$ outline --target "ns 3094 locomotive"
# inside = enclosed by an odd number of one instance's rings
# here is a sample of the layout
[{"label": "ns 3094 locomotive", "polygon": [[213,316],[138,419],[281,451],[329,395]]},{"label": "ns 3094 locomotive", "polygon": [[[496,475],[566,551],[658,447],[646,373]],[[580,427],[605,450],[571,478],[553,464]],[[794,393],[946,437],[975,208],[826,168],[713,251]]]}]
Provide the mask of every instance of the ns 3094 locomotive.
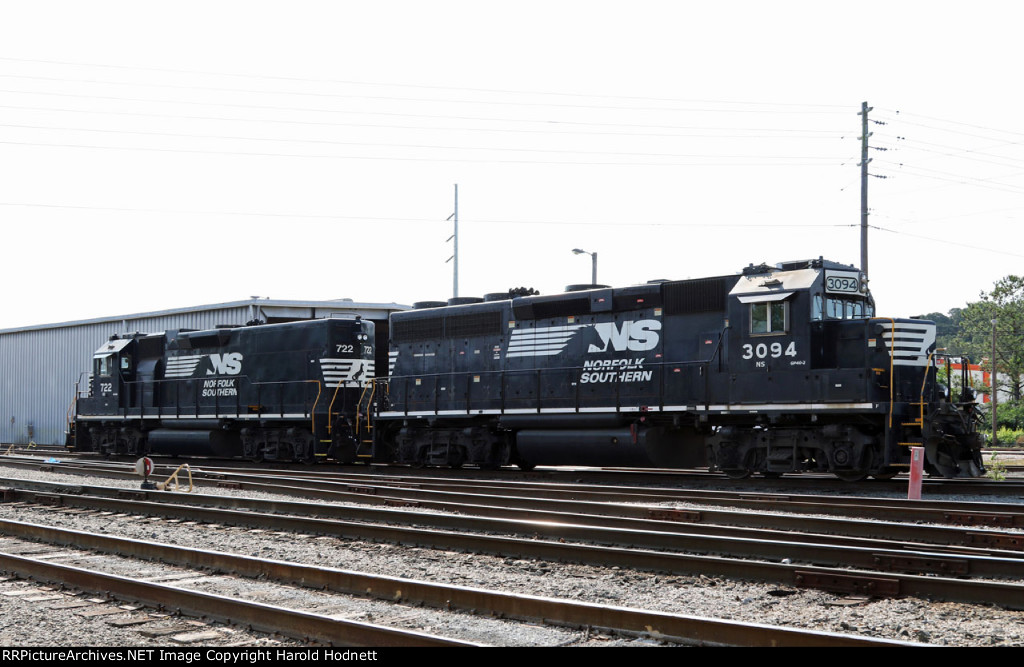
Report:
[{"label": "ns 3094 locomotive", "polygon": [[311,462],[318,459],[352,460],[361,445],[369,450],[367,423],[359,421],[360,401],[369,404],[374,372],[374,324],[368,320],[356,319],[329,319],[195,331],[183,330],[149,334],[137,333],[111,337],[94,354],[87,389],[81,390],[67,444],[74,449],[108,454],[140,456],[152,453]]},{"label": "ns 3094 locomotive", "polygon": [[735,478],[803,471],[830,472],[846,480],[891,476],[909,467],[911,446],[924,447],[928,473],[950,477],[982,475],[976,405],[965,383],[957,403],[950,397],[950,379],[937,375],[934,322],[878,317],[863,275],[853,267],[820,259],[747,267],[741,274],[682,281],[660,281],[618,289],[587,285],[556,295],[510,297],[504,294],[391,314],[390,377],[378,381],[374,442],[376,459],[438,465],[640,465],[666,467],[708,465]]}]

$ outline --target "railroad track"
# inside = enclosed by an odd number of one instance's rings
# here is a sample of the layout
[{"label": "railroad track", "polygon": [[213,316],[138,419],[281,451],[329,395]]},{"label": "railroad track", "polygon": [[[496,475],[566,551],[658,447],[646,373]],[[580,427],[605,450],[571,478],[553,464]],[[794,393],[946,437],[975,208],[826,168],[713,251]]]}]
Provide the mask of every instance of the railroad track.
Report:
[{"label": "railroad track", "polygon": [[[587,468],[577,469],[551,468],[524,472],[510,468],[494,471],[463,469],[456,473],[446,468],[413,469],[402,466],[318,466],[312,469],[306,466],[279,464],[277,469],[268,470],[267,465],[238,460],[192,459],[193,467],[228,474],[263,474],[313,476],[326,478],[341,476],[397,477],[420,480],[456,478],[463,480],[533,481],[546,483],[569,482],[611,486],[618,485],[668,487],[683,485],[693,488],[701,486],[751,492],[806,493],[813,491],[840,494],[850,492],[906,493],[907,478],[902,476],[889,480],[868,479],[857,483],[844,482],[828,474],[805,473],[769,479],[757,477],[741,480],[729,480],[721,474],[701,469],[682,470],[650,469]],[[1024,498],[1024,477],[1010,476],[1003,480],[926,478],[923,483],[924,494],[930,496],[967,495],[987,495],[995,499],[1006,497],[1016,499]],[[45,453],[38,450],[16,450],[0,460],[5,465],[15,465],[19,460],[30,466],[44,458],[56,459],[67,465],[71,464],[88,468],[115,469],[120,466],[131,466],[135,461],[117,462],[91,455],[77,455],[57,450]],[[167,459],[155,458],[159,466]],[[1018,469],[1008,466],[1005,470],[1012,472]]]},{"label": "railroad track", "polygon": [[[165,564],[141,566],[118,551],[100,561],[86,549],[87,536],[80,534],[57,543],[75,547],[74,552],[56,549],[40,550],[36,545],[7,538],[0,542],[0,571],[61,587],[85,590],[91,593],[181,615],[200,617],[256,631],[286,636],[306,642],[353,646],[468,646],[477,644],[405,629],[336,618],[334,614],[345,608],[326,596],[307,594],[299,602],[292,588],[247,582],[243,598],[234,576],[216,576],[180,562],[176,568]],[[127,625],[140,626],[164,620],[162,615],[135,614],[141,608],[106,605],[102,609],[89,611],[103,615],[125,611],[134,615],[120,620]],[[186,641],[212,641],[218,638],[218,632],[212,629]],[[3,528],[4,535],[18,534],[26,528],[7,523]],[[90,560],[89,568],[59,563],[58,560]],[[168,626],[161,624],[157,628],[139,628],[160,637]],[[174,632],[182,634],[180,627],[169,626]],[[94,598],[89,606],[105,601]],[[260,597],[277,602],[259,601]]]},{"label": "railroad track", "polygon": [[[6,491],[7,501],[25,500],[65,507],[242,526],[246,528],[333,536],[343,539],[379,541],[435,549],[634,568],[679,574],[715,574],[841,592],[889,596],[913,595],[918,597],[974,603],[994,603],[1010,609],[1024,609],[1024,586],[1014,581],[991,580],[997,578],[1024,579],[1024,559],[1020,553],[958,547],[952,551],[936,546],[848,539],[837,545],[832,537],[807,535],[793,536],[770,531],[740,537],[709,534],[691,525],[686,533],[676,524],[653,526],[655,522],[636,520],[632,527],[593,525],[547,519],[505,519],[382,508],[364,508],[305,502],[174,494],[30,482],[22,484],[37,491]],[[0,480],[0,484],[11,485],[14,480]]]},{"label": "railroad track", "polygon": [[[559,631],[543,630],[547,640],[563,644],[579,642],[579,631],[565,632],[564,627],[653,638],[665,642],[696,644],[804,646],[879,646],[905,643],[704,618],[447,585],[256,558],[108,536],[102,536],[21,522],[1,521],[0,532],[10,537],[0,542],[0,568],[67,585],[109,591],[113,595],[164,609],[173,608],[188,614],[216,615],[223,621],[328,644],[387,646],[393,645],[455,646],[472,645],[472,641],[444,638],[375,624],[338,620],[335,614],[299,610],[233,598],[238,576],[260,581],[260,595],[295,598],[294,587],[303,587],[302,604],[309,606],[315,596],[319,605],[352,613],[352,601],[342,604],[322,590],[357,597],[375,618],[390,617],[407,624],[411,617],[427,616],[409,605],[424,606],[451,615],[451,610],[473,611],[475,615],[443,622],[471,638],[496,634],[492,626],[512,618],[559,627]],[[92,552],[116,555],[122,569],[145,569],[148,579],[176,580],[173,586],[72,567],[53,563],[56,558],[84,560]],[[184,590],[186,580],[192,585],[202,582],[208,590],[215,581],[230,594]],[[33,552],[34,559],[8,553],[19,548]],[[124,562],[124,556],[145,560],[146,566]],[[49,552],[39,550],[37,541],[56,546]],[[246,595],[257,595],[249,584]],[[418,618],[419,623],[442,621]],[[58,550],[73,545],[74,552]],[[156,573],[152,563],[161,563]]]},{"label": "railroad track", "polygon": [[[957,506],[1011,527],[998,530],[856,520],[763,510],[785,501],[787,495],[733,493],[733,499],[715,499],[717,492],[698,491],[701,503],[722,502],[722,507],[681,507],[678,498],[665,500],[666,491],[692,494],[691,490],[615,488],[519,481],[501,484],[492,480],[413,479],[387,474],[361,475],[307,468],[304,475],[292,470],[237,473],[226,470],[196,470],[197,481],[227,495],[152,493],[135,488],[105,488],[81,484],[59,486],[22,480],[16,483],[26,490],[7,492],[6,516],[17,518],[24,513],[111,513],[152,517],[153,526],[199,520],[249,531],[333,536],[322,539],[395,545],[394,549],[419,551],[466,562],[484,558],[457,554],[499,554],[506,563],[533,562],[529,567],[548,572],[547,563],[584,562],[603,567],[772,582],[789,591],[819,588],[843,595],[912,596],[1021,608],[1021,531],[1012,527],[1019,517],[1011,506],[992,514],[993,503]],[[261,502],[237,497],[239,488],[293,496]],[[56,503],[51,510],[9,505],[14,499]],[[870,499],[893,504],[885,511],[905,515],[906,500]],[[762,503],[754,512],[723,507],[736,501]],[[945,523],[951,520],[938,502],[936,507],[922,507]],[[110,474],[98,468],[74,464],[84,474]],[[852,513],[866,501],[861,497],[841,512]],[[835,497],[815,501],[839,505]],[[64,473],[63,463],[52,468]]]},{"label": "railroad track", "polygon": [[[191,472],[197,486],[231,486],[265,490],[273,493],[311,497],[321,494],[328,498],[340,491],[376,495],[381,488],[401,490],[388,491],[386,495],[413,498],[447,493],[453,502],[472,502],[477,498],[509,496],[612,503],[695,503],[774,512],[784,511],[896,521],[917,521],[1003,528],[1024,527],[1024,506],[1020,502],[1024,488],[1013,483],[990,483],[990,487],[1003,489],[1013,501],[1008,504],[943,500],[908,500],[900,498],[782,493],[768,491],[632,486],[532,480],[470,479],[462,477],[444,477],[433,471],[426,475],[329,471],[305,468],[297,470],[259,470],[204,466]],[[45,463],[35,459],[22,460],[0,459],[0,465],[78,475],[138,479],[131,465],[105,462]],[[174,468],[158,465],[153,475],[155,480],[168,475]],[[457,499],[457,493],[469,494],[468,499]]]}]

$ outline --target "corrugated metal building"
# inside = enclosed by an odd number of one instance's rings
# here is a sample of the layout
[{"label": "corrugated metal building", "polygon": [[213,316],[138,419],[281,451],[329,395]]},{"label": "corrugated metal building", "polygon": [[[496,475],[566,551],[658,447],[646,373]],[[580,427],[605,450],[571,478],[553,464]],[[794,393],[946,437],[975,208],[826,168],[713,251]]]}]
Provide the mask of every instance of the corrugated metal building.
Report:
[{"label": "corrugated metal building", "polygon": [[[346,299],[333,301],[291,301],[259,299],[208,305],[146,313],[0,330],[0,443],[62,445],[68,416],[75,394],[76,383],[81,379],[84,388],[93,353],[113,334],[138,332],[153,333],[173,329],[210,329],[220,325],[239,325],[258,319],[270,323],[309,319],[357,315],[376,322],[379,338],[386,335],[388,313],[407,308],[398,304],[361,303]],[[376,367],[386,368],[386,344],[378,352],[385,360]]]}]

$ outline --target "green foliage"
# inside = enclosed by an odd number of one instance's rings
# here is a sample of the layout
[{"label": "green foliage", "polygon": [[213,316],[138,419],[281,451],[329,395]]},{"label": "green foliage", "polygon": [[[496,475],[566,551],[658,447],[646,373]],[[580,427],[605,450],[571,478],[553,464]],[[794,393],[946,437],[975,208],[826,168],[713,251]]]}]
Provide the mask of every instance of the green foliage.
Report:
[{"label": "green foliage", "polygon": [[990,292],[981,294],[981,300],[971,303],[959,313],[958,332],[951,344],[975,360],[990,359],[982,364],[986,370],[991,370],[993,322],[995,318],[995,354],[1001,390],[1008,393],[1014,402],[1020,401],[1024,387],[1024,278],[1012,275],[999,280]]},{"label": "green foliage", "polygon": [[986,466],[986,477],[987,477],[995,481],[1005,481],[1007,470],[1006,466],[998,458],[998,454],[994,454]]},{"label": "green foliage", "polygon": [[996,440],[999,447],[1024,447],[1024,429],[1017,429],[1000,426],[997,431],[997,436]]},{"label": "green foliage", "polygon": [[[997,427],[999,431],[1006,430],[1016,430],[1024,432],[1024,401],[1019,401],[1015,403],[1000,403],[997,407]],[[989,414],[989,424],[991,424],[990,412]]]},{"label": "green foliage", "polygon": [[[1010,275],[996,282],[991,291],[981,293],[979,301],[969,303],[966,308],[951,310],[948,318],[936,319],[933,314],[924,317],[955,326],[955,332],[946,344],[952,353],[967,356],[985,370],[991,372],[993,351],[993,327],[995,331],[995,356],[1000,400],[997,409],[998,426],[1013,429],[1024,429],[1024,335],[1024,277]],[[991,390],[980,386],[979,391],[986,393]]]}]

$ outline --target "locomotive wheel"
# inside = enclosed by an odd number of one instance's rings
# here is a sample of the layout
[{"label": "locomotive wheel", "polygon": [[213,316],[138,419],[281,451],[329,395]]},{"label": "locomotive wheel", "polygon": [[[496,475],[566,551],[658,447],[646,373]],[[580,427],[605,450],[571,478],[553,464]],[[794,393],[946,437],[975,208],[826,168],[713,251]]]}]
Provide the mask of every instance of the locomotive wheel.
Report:
[{"label": "locomotive wheel", "polygon": [[745,469],[725,469],[721,471],[729,478],[736,480],[740,480],[749,478],[752,475],[752,471]]},{"label": "locomotive wheel", "polygon": [[315,450],[315,446],[312,440],[307,441],[302,441],[296,444],[294,451],[296,461],[304,465],[313,465],[316,461]]},{"label": "locomotive wheel", "polygon": [[888,480],[894,478],[898,473],[899,475],[900,470],[896,468],[886,468],[871,475],[874,479],[883,480]]}]

